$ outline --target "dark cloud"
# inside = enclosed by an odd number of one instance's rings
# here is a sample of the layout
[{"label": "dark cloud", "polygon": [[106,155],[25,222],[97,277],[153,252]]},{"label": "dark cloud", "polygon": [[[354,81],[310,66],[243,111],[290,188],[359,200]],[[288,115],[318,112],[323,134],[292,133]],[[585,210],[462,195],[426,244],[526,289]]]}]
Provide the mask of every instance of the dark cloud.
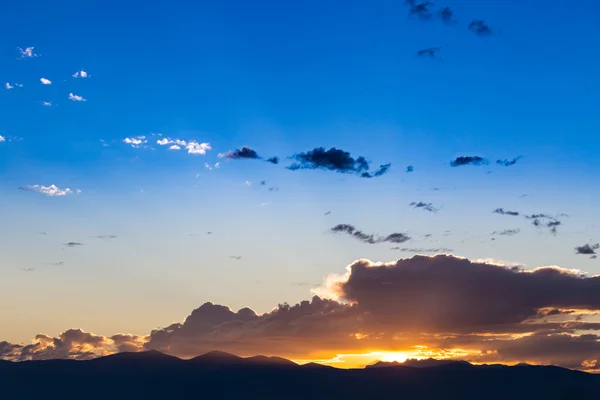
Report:
[{"label": "dark cloud", "polygon": [[500,231],[495,231],[491,234],[496,235],[512,236],[517,234],[520,233],[520,229],[516,228],[518,229],[508,229]]},{"label": "dark cloud", "polygon": [[82,246],[83,244],[84,243],[76,242],[68,242],[63,245],[66,247],[73,247]]},{"label": "dark cloud", "polygon": [[498,208],[493,211],[493,213],[495,213],[503,215],[515,216],[519,216],[520,215],[519,212],[507,210],[505,210],[502,208]]},{"label": "dark cloud", "polygon": [[514,158],[511,160],[506,159],[502,160],[498,160],[495,162],[499,165],[505,166],[506,167],[511,166],[517,163],[522,157],[523,156],[519,156],[515,158]]},{"label": "dark cloud", "polygon": [[266,185],[266,181],[264,180],[263,179],[260,183],[261,186],[265,186]]},{"label": "dark cloud", "polygon": [[450,7],[445,7],[440,10],[439,10],[438,14],[440,18],[444,23],[449,24],[456,22],[453,20],[454,12]]},{"label": "dark cloud", "polygon": [[477,156],[460,156],[450,162],[451,167],[456,167],[468,165],[474,165],[479,166],[487,164],[488,162],[487,160],[481,157]]},{"label": "dark cloud", "polygon": [[409,10],[409,14],[418,17],[422,19],[430,19],[433,15],[431,9],[434,3],[428,2],[416,3],[416,1],[408,1],[405,3],[410,6]]},{"label": "dark cloud", "polygon": [[272,192],[273,191],[279,191],[279,188],[277,187],[270,187],[268,190]]},{"label": "dark cloud", "polygon": [[231,150],[224,154],[225,158],[238,160],[239,159],[259,159],[261,158],[256,151],[246,146],[244,146],[240,149]]},{"label": "dark cloud", "polygon": [[239,260],[243,257],[241,256],[229,256],[229,258],[235,259],[238,260]]},{"label": "dark cloud", "polygon": [[532,220],[532,225],[538,228],[547,228],[552,234],[556,235],[558,226],[562,225],[562,222],[558,220],[554,217],[550,215],[546,214],[534,214],[530,215],[526,215],[525,218]]},{"label": "dark cloud", "polygon": [[324,213],[324,215],[328,215],[331,214],[331,211],[328,211]]},{"label": "dark cloud", "polygon": [[596,243],[598,244],[586,244],[581,246],[575,247],[575,250],[576,254],[588,255],[592,255],[596,254],[596,250],[600,249],[600,243]]},{"label": "dark cloud", "polygon": [[114,239],[118,236],[114,235],[98,235],[100,236],[96,236],[95,238],[102,239]]},{"label": "dark cloud", "polygon": [[326,150],[322,147],[303,153],[297,153],[290,158],[298,161],[287,168],[291,170],[308,169],[321,169],[333,171],[341,173],[351,173],[358,174],[362,177],[369,178],[380,176],[386,173],[390,167],[390,164],[385,164],[380,166],[379,170],[373,172],[369,172],[369,163],[364,157],[360,156],[355,159],[349,153],[339,149],[333,148]]},{"label": "dark cloud", "polygon": [[434,207],[432,203],[418,202],[410,202],[412,203],[408,204],[414,208],[420,208],[427,211],[432,212],[436,212],[439,210],[438,209]]},{"label": "dark cloud", "polygon": [[35,271],[35,268],[26,268],[21,270],[25,271],[23,272],[31,272]]},{"label": "dark cloud", "polygon": [[597,255],[593,255],[589,258],[592,259],[597,259],[598,258]]},{"label": "dark cloud", "polygon": [[469,24],[468,28],[471,32],[475,33],[478,36],[483,37],[487,36],[491,36],[493,33],[492,29],[482,20],[474,20]]},{"label": "dark cloud", "polygon": [[402,243],[410,240],[410,237],[405,234],[401,233],[393,233],[389,235],[384,237],[378,236],[371,234],[367,234],[361,231],[356,229],[353,225],[345,224],[339,224],[330,229],[333,233],[343,233],[347,234],[364,243],[373,244],[386,242],[397,243]]},{"label": "dark cloud", "polygon": [[433,47],[431,48],[427,48],[419,50],[418,50],[416,54],[418,57],[435,59],[437,60],[441,60],[441,58],[439,54],[442,48],[440,47]]},{"label": "dark cloud", "polygon": [[446,248],[406,248],[394,247],[390,249],[393,250],[398,250],[402,252],[406,252],[423,254],[428,253],[452,253],[453,251],[452,249]]},{"label": "dark cloud", "polygon": [[278,164],[279,162],[279,157],[273,156],[275,157],[270,157],[265,161],[273,164]]},{"label": "dark cloud", "polygon": [[406,172],[409,173],[414,172],[414,166],[410,165],[406,167]]},{"label": "dark cloud", "polygon": [[46,263],[46,265],[59,266],[64,265],[64,262],[62,261],[58,261],[60,262]]}]

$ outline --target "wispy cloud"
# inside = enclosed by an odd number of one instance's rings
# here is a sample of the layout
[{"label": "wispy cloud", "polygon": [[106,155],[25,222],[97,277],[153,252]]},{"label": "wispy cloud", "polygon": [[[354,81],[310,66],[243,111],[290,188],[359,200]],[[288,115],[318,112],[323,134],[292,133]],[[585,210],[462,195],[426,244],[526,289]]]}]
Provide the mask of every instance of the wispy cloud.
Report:
[{"label": "wispy cloud", "polygon": [[491,234],[494,235],[513,236],[519,233],[520,233],[520,229],[516,228],[518,229],[508,229],[500,231],[495,231]]},{"label": "wispy cloud", "polygon": [[75,72],[72,76],[75,78],[87,78],[88,76],[88,72],[87,72],[82,69],[80,70]]},{"label": "wispy cloud", "polygon": [[145,136],[135,136],[137,137],[125,138],[123,141],[124,143],[129,144],[134,148],[138,148],[143,144],[147,143],[147,140]]},{"label": "wispy cloud", "polygon": [[416,55],[419,57],[424,58],[428,58],[438,60],[442,60],[441,56],[439,54],[441,51],[442,47],[433,47],[431,48],[425,48],[417,51]]},{"label": "wispy cloud", "polygon": [[82,97],[83,96],[76,95],[70,92],[68,98],[73,101],[80,102],[84,102],[88,100]]},{"label": "wispy cloud", "polygon": [[478,36],[483,37],[490,36],[494,33],[490,27],[489,27],[485,21],[481,20],[474,20],[469,24],[468,28],[469,30]]},{"label": "wispy cloud", "polygon": [[499,165],[505,166],[506,167],[511,166],[517,163],[522,157],[523,156],[520,156],[516,157],[511,160],[506,159],[502,160],[498,160],[495,162]]},{"label": "wispy cloud", "polygon": [[502,208],[498,208],[493,211],[493,212],[501,215],[518,216],[520,215],[519,212],[507,210],[505,210]]},{"label": "wispy cloud", "polygon": [[0,135],[0,143],[6,142],[6,138],[4,136]]},{"label": "wispy cloud", "polygon": [[20,48],[16,48],[19,50],[20,56],[18,59],[22,59],[29,58],[38,57],[39,55],[35,53],[34,52],[34,47],[28,47],[24,49]]},{"label": "wispy cloud", "polygon": [[244,185],[248,187],[252,186],[252,182],[250,181],[245,181]]},{"label": "wispy cloud", "polygon": [[83,243],[77,242],[68,242],[64,244],[62,244],[66,247],[74,247],[83,246]]},{"label": "wispy cloud", "polygon": [[206,163],[204,164],[205,168],[209,170],[213,170],[213,168],[218,169],[220,167],[220,163],[216,162],[218,163],[215,163],[212,167],[210,164]]},{"label": "wispy cloud", "polygon": [[387,164],[381,165],[379,169],[369,173],[369,162],[362,156],[357,157],[356,159],[351,156],[349,152],[334,148],[326,150],[322,146],[306,152],[294,154],[291,158],[298,161],[287,168],[293,171],[303,169],[318,169],[334,171],[340,173],[351,173],[359,175],[364,178],[370,178],[384,175],[389,169],[392,164]]},{"label": "wispy cloud", "polygon": [[162,139],[158,139],[156,143],[161,146],[165,146],[170,145],[169,149],[174,150],[178,150],[182,148],[185,148],[189,154],[196,154],[205,155],[207,151],[212,149],[209,143],[200,143],[196,141],[188,141],[177,139],[164,138]]},{"label": "wispy cloud", "polygon": [[454,14],[454,11],[449,7],[443,7],[438,13],[439,16],[442,21],[447,24],[451,24],[455,22],[453,18]]},{"label": "wispy cloud", "polygon": [[456,167],[468,165],[472,165],[479,166],[483,165],[488,164],[487,160],[481,157],[477,156],[461,156],[451,161],[450,166],[452,167]]},{"label": "wispy cloud", "polygon": [[403,233],[393,233],[387,236],[379,236],[365,233],[360,230],[356,229],[353,225],[347,224],[339,224],[331,228],[331,232],[336,233],[344,233],[351,236],[355,239],[368,244],[374,244],[386,242],[395,243],[403,243],[411,239],[409,236]]},{"label": "wispy cloud", "polygon": [[72,190],[69,188],[61,189],[53,184],[49,186],[39,185],[28,185],[19,187],[20,190],[37,192],[49,196],[64,196],[74,194],[78,194],[82,191],[78,189]]},{"label": "wispy cloud", "polygon": [[43,106],[47,107],[51,107],[52,106],[52,102],[50,101],[44,101],[42,102]]},{"label": "wispy cloud", "polygon": [[52,84],[52,81],[46,78],[42,77],[41,79],[40,77],[40,82],[44,85],[48,85]]},{"label": "wispy cloud", "polygon": [[407,252],[423,254],[428,253],[452,253],[454,249],[446,248],[406,248],[394,247],[390,249],[393,250],[398,250],[402,252]]},{"label": "wispy cloud", "polygon": [[23,85],[19,83],[14,83],[12,84],[8,82],[5,83],[5,88],[8,90],[12,89],[16,87],[23,87]]},{"label": "wispy cloud", "polygon": [[408,204],[414,208],[420,208],[427,211],[432,212],[436,212],[439,210],[435,207],[434,207],[432,203],[427,203],[423,202],[419,201],[421,202],[410,202],[412,203]]}]

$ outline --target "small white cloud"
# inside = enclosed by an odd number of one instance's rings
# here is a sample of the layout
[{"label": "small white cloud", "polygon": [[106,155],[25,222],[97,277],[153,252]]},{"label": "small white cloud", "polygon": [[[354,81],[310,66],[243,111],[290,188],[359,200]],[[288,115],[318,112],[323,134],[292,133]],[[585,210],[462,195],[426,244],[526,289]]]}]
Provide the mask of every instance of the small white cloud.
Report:
[{"label": "small white cloud", "polygon": [[171,150],[179,150],[182,148],[178,145],[173,145],[168,148]]},{"label": "small white cloud", "polygon": [[157,144],[162,146],[167,145],[173,143],[170,139],[164,138],[163,139],[157,140]]},{"label": "small white cloud", "polygon": [[135,136],[137,137],[125,138],[123,141],[124,143],[129,144],[133,147],[136,148],[140,147],[140,145],[147,143],[146,137],[144,136]]},{"label": "small white cloud", "polygon": [[250,187],[252,184],[252,182],[250,181],[246,181],[245,184],[245,186]]},{"label": "small white cloud", "polygon": [[218,162],[214,164],[214,168],[219,168],[220,167],[220,163]]},{"label": "small white cloud", "polygon": [[42,102],[43,106],[47,107],[51,107],[52,106],[52,102],[48,101],[44,101]]},{"label": "small white cloud", "polygon": [[213,148],[207,143],[198,143],[194,141],[189,141],[185,147],[188,151],[188,154],[196,154],[205,155],[207,150],[211,150]]},{"label": "small white cloud", "polygon": [[17,83],[15,83],[14,86],[17,87],[23,87],[23,84]]},{"label": "small white cloud", "polygon": [[78,189],[72,190],[69,188],[61,189],[53,184],[49,186],[39,185],[29,185],[20,187],[21,190],[38,192],[48,196],[64,196],[74,194],[78,194],[82,191]]},{"label": "small white cloud", "polygon": [[5,88],[9,90],[14,88],[15,87],[8,82],[5,83]]},{"label": "small white cloud", "polygon": [[109,147],[109,145],[104,141],[106,140],[100,139],[100,143],[101,142],[103,147]]},{"label": "small white cloud", "polygon": [[72,76],[75,78],[86,78],[88,77],[88,73],[82,69],[80,70],[75,72]]},{"label": "small white cloud", "polygon": [[269,203],[271,202],[264,202],[260,204],[261,207],[265,207],[271,204]]},{"label": "small white cloud", "polygon": [[34,53],[34,47],[28,47],[24,49],[20,48],[18,48],[20,55],[19,59],[30,58],[39,56],[38,54]]},{"label": "small white cloud", "polygon": [[73,101],[82,102],[88,101],[86,99],[81,96],[73,94],[74,93],[69,93],[69,94],[68,98]]},{"label": "small white cloud", "polygon": [[5,137],[4,137],[0,135],[0,143],[5,142],[6,142],[6,141]]},{"label": "small white cloud", "polygon": [[52,81],[46,78],[43,78],[43,76],[40,80],[41,83],[45,85],[49,85],[53,82]]}]

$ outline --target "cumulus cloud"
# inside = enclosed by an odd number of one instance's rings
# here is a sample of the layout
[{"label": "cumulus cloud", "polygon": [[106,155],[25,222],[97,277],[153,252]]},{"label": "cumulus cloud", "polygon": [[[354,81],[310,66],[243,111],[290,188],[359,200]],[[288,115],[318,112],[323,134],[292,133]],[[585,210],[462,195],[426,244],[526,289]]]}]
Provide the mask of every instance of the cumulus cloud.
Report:
[{"label": "cumulus cloud", "polygon": [[322,146],[303,153],[294,154],[291,158],[298,161],[287,168],[291,170],[308,169],[320,169],[338,172],[339,173],[348,173],[357,174],[364,178],[378,177],[386,173],[392,164],[387,164],[381,165],[379,169],[369,173],[369,163],[364,157],[360,156],[355,159],[351,156],[349,152],[334,148],[326,150]]},{"label": "cumulus cloud", "polygon": [[73,101],[78,102],[84,102],[88,100],[82,97],[83,96],[76,95],[70,92],[68,98]]},{"label": "cumulus cloud", "polygon": [[44,85],[49,85],[53,82],[52,81],[46,78],[41,77],[40,82]]},{"label": "cumulus cloud", "polygon": [[419,201],[421,202],[410,202],[412,203],[408,204],[414,208],[418,208],[431,212],[436,212],[439,210],[438,209],[434,207],[432,203],[427,203],[423,202]]},{"label": "cumulus cloud", "polygon": [[169,146],[169,149],[174,150],[178,150],[182,148],[186,149],[188,154],[194,154],[205,155],[207,151],[212,149],[209,143],[200,143],[194,140],[188,141],[177,139],[164,138],[162,139],[158,139],[156,143],[161,146]]},{"label": "cumulus cloud", "polygon": [[34,52],[34,47],[28,47],[24,49],[21,48],[17,48],[20,54],[19,60],[20,59],[37,57],[40,56]]},{"label": "cumulus cloud", "polygon": [[412,239],[405,234],[401,233],[393,233],[387,236],[377,236],[372,234],[368,234],[356,229],[353,225],[345,224],[339,224],[331,228],[331,232],[336,233],[344,233],[349,235],[356,239],[365,243],[372,244],[387,242],[396,243],[402,243]]},{"label": "cumulus cloud", "polygon": [[600,249],[600,244],[596,242],[596,244],[589,245],[591,244],[587,244],[580,246],[576,247],[575,250],[576,254],[588,255],[592,255],[596,254],[596,250]]},{"label": "cumulus cloud", "polygon": [[52,183],[50,186],[38,185],[28,185],[19,187],[20,190],[37,192],[49,196],[63,196],[82,193],[79,189],[72,190],[69,188],[61,189]]},{"label": "cumulus cloud", "polygon": [[158,350],[181,357],[192,357],[215,349],[244,355],[271,354],[294,358],[333,357],[337,354],[360,353],[368,349],[409,351],[425,357],[458,358],[479,362],[529,362],[559,365],[572,368],[591,369],[600,357],[600,337],[595,334],[581,334],[582,331],[599,330],[600,324],[585,320],[585,316],[600,311],[600,277],[588,277],[580,272],[554,267],[542,267],[529,270],[470,260],[450,255],[425,256],[421,255],[388,263],[374,263],[368,260],[358,260],[347,266],[345,274],[329,276],[321,286],[312,290],[320,295],[293,305],[281,303],[267,313],[259,314],[247,307],[235,311],[223,305],[206,303],[191,312],[185,320],[154,330],[147,336],[126,335],[100,336],[77,329],[67,330],[56,337],[40,334],[28,346],[0,342],[0,358],[19,360],[57,358],[85,359],[121,351]]},{"label": "cumulus cloud", "polygon": [[123,139],[123,142],[130,145],[135,148],[139,148],[139,147],[144,144],[148,142],[145,136],[139,135],[141,136],[137,136]]},{"label": "cumulus cloud", "polygon": [[468,28],[469,30],[478,36],[482,37],[491,36],[493,33],[492,29],[488,26],[486,22],[482,20],[474,20],[469,24]]},{"label": "cumulus cloud", "polygon": [[88,72],[87,72],[82,69],[77,71],[72,75],[75,78],[87,78],[88,76]]},{"label": "cumulus cloud", "polygon": [[[256,151],[247,146],[243,146],[241,149],[237,149],[231,150],[225,153],[219,153],[218,155],[219,157],[233,160],[260,160],[264,159]],[[279,157],[270,157],[263,161],[275,164],[279,164]]]},{"label": "cumulus cloud", "polygon": [[6,138],[0,135],[0,143],[5,142],[6,142]]},{"label": "cumulus cloud", "polygon": [[511,166],[517,163],[522,157],[523,156],[519,156],[510,160],[506,159],[502,160],[498,160],[495,162],[499,165],[505,166],[506,167]]},{"label": "cumulus cloud", "polygon": [[498,208],[493,211],[493,212],[501,215],[518,216],[519,216],[519,212],[507,210],[505,210],[502,208]]},{"label": "cumulus cloud", "polygon": [[477,156],[460,156],[450,162],[451,167],[456,167],[468,165],[472,165],[479,166],[488,164],[487,160],[481,157]]}]

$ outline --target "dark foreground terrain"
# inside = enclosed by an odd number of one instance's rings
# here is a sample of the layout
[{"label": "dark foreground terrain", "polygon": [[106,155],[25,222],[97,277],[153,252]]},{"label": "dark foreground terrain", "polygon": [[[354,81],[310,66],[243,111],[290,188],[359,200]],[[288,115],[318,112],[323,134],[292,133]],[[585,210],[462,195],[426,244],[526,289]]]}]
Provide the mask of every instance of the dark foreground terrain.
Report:
[{"label": "dark foreground terrain", "polygon": [[57,360],[18,362],[0,361],[0,399],[284,399],[532,399],[600,399],[600,376],[556,367],[526,366],[476,366],[463,362],[436,362],[432,360],[418,364],[396,365],[383,363],[363,369],[343,370],[311,364],[300,366],[282,358],[253,357],[244,359],[225,353],[213,352],[187,361],[152,351],[143,353],[124,353],[87,361]]}]

